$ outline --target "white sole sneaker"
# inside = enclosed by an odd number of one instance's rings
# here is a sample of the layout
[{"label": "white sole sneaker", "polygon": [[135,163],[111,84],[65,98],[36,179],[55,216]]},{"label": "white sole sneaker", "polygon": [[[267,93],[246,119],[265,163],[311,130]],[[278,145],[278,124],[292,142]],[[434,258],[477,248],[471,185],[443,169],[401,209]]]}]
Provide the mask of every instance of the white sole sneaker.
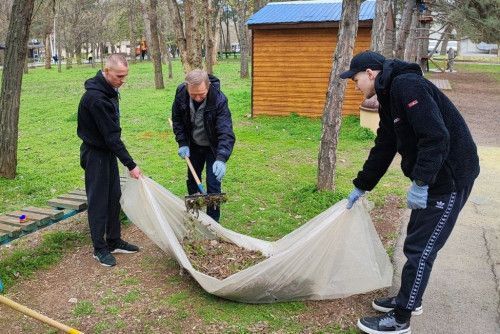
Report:
[{"label": "white sole sneaker", "polygon": [[386,333],[395,334],[411,334],[411,328],[406,329],[402,330],[397,330],[389,332],[376,330],[367,327],[361,323],[360,319],[358,319],[357,326],[359,329],[366,333],[371,334],[382,334]]},{"label": "white sole sneaker", "polygon": [[114,253],[118,253],[129,254],[136,253],[139,251],[130,251],[122,249],[116,249],[112,251],[109,253],[116,254]]},{"label": "white sole sneaker", "polygon": [[[386,313],[391,311],[395,308],[389,308],[383,307],[379,305],[375,304],[374,300],[373,302],[372,300],[372,306],[375,310]],[[412,311],[412,315],[417,316],[423,314],[423,308],[421,305],[414,310]]]}]

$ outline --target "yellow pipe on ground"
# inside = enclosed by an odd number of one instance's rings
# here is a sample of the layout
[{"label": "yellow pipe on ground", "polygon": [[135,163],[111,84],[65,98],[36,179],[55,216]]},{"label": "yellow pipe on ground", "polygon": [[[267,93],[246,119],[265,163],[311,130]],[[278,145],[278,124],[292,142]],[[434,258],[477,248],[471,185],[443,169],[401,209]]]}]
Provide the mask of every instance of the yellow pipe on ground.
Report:
[{"label": "yellow pipe on ground", "polygon": [[5,297],[0,294],[0,302],[20,312],[40,321],[45,323],[66,333],[73,334],[83,334],[83,333],[75,329],[60,323],[50,318],[39,313],[24,306]]}]

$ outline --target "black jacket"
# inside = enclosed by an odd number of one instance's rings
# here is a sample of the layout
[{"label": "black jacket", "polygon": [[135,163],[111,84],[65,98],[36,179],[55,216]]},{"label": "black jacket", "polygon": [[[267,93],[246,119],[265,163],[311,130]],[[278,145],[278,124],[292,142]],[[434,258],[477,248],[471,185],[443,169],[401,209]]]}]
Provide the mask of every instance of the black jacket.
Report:
[{"label": "black jacket", "polygon": [[137,166],[129,154],[124,144],[121,139],[120,116],[119,108],[118,93],[105,79],[101,71],[98,71],[95,77],[88,79],[85,83],[85,87],[86,91],[82,97],[78,109],[78,121],[77,134],[82,140],[84,144],[93,148],[105,151],[111,151],[130,171]]},{"label": "black jacket", "polygon": [[[204,115],[204,127],[212,150],[216,159],[225,162],[229,159],[233,149],[235,141],[235,136],[233,131],[231,115],[226,97],[220,90],[220,80],[214,76],[209,75],[210,85],[206,100],[206,105]],[[192,141],[192,126],[190,118],[189,96],[185,82],[177,87],[175,98],[172,108],[172,114],[173,130],[179,147],[184,146],[188,146]]]},{"label": "black jacket", "polygon": [[401,167],[404,174],[412,180],[420,180],[428,184],[430,194],[441,194],[457,191],[472,183],[479,174],[479,160],[476,147],[466,123],[452,102],[434,85],[423,77],[419,65],[395,60],[385,60],[382,70],[376,78],[375,89],[380,104],[379,109],[380,121],[375,143],[363,168],[353,182],[356,187],[363,190],[372,190],[385,173],[397,151],[402,155]]}]

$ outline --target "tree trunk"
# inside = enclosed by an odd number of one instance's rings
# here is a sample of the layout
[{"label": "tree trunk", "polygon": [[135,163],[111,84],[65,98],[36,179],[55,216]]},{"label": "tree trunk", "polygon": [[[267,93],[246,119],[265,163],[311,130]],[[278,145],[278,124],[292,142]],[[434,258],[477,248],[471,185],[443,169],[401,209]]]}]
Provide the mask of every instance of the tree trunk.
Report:
[{"label": "tree trunk", "polygon": [[373,23],[371,39],[371,50],[379,53],[383,53],[385,44],[386,36],[387,18],[390,2],[389,0],[376,0],[376,11],[375,18]]},{"label": "tree trunk", "polygon": [[[431,22],[427,21],[422,21],[424,22],[419,22],[418,26],[420,27],[418,37],[419,35],[417,50],[417,61],[424,72],[428,70],[428,54],[429,38],[430,32]],[[426,9],[421,15],[426,16],[430,16],[431,14],[430,10]]]},{"label": "tree trunk", "polygon": [[173,19],[173,25],[180,57],[181,57],[181,61],[183,65],[183,69],[186,74],[187,72],[187,46],[186,39],[183,26],[183,22],[178,5],[176,0],[167,0],[168,7]]},{"label": "tree trunk", "polygon": [[144,26],[144,32],[146,41],[148,46],[152,45],[151,44],[151,40],[152,36],[151,31],[151,27],[149,15],[149,11],[148,9],[149,7],[145,0],[140,0],[142,11],[141,9]]},{"label": "tree trunk", "polygon": [[416,8],[413,12],[412,17],[409,34],[406,43],[404,54],[404,60],[410,62],[415,62],[417,57],[417,53],[418,41],[417,37],[419,36],[419,31],[417,30],[418,20],[418,16]]},{"label": "tree trunk", "polygon": [[57,63],[58,71],[60,74],[62,71],[62,44],[60,40],[59,43],[57,45],[58,65]]},{"label": "tree trunk", "polygon": [[205,30],[205,44],[206,48],[205,57],[205,66],[206,70],[209,74],[213,74],[213,66],[216,61],[216,56],[218,28],[219,16],[221,12],[220,0],[206,0]]},{"label": "tree trunk", "polygon": [[405,47],[407,38],[409,33],[409,29],[411,24],[411,20],[414,8],[416,7],[416,0],[408,0],[404,2],[404,7],[400,25],[397,34],[395,50],[395,58],[403,59],[404,55]]},{"label": "tree trunk", "polygon": [[238,11],[239,33],[240,39],[239,37],[240,53],[240,78],[248,78],[249,75],[248,70],[248,43],[247,32],[248,30],[245,23],[246,22],[247,4],[248,6],[247,0],[239,0]]},{"label": "tree trunk", "polygon": [[332,67],[329,80],[329,84],[324,108],[322,121],[323,125],[319,155],[318,160],[318,169],[317,186],[318,190],[335,190],[336,152],[342,117],[342,109],[347,81],[338,77],[341,73],[349,68],[349,64],[352,57],[358,26],[359,9],[361,0],[353,0],[351,1],[343,1],[342,10],[342,15]]},{"label": "tree trunk", "polygon": [[45,44],[44,48],[45,52],[45,69],[51,69],[51,65],[52,55],[50,45],[50,34],[46,33],[45,38]]},{"label": "tree trunk", "polygon": [[23,71],[24,63],[27,56],[27,46],[34,5],[35,0],[17,0],[13,2],[6,41],[5,59],[0,94],[0,177],[10,178],[11,179],[15,178],[17,165],[18,128],[20,99]]},{"label": "tree trunk", "polygon": [[136,52],[137,38],[135,26],[135,12],[137,8],[135,4],[135,0],[129,0],[128,17],[129,28],[130,50],[129,55],[131,64],[135,64],[136,62]]},{"label": "tree trunk", "polygon": [[153,62],[154,66],[155,78],[155,89],[164,89],[164,86],[162,68],[161,55],[159,43],[158,32],[157,6],[158,1],[156,0],[149,0],[149,18],[151,34],[151,55]]},{"label": "tree trunk", "polygon": [[202,64],[201,49],[202,45],[200,18],[196,10],[202,7],[198,5],[198,1],[194,0],[185,0],[184,3],[185,25],[185,33],[187,50],[187,64],[184,64],[187,73],[188,72],[196,68],[202,68]]},{"label": "tree trunk", "polygon": [[441,35],[442,42],[440,51],[440,55],[446,55],[447,51],[447,47],[450,35],[453,29],[453,27],[451,24],[447,24],[442,36]]}]

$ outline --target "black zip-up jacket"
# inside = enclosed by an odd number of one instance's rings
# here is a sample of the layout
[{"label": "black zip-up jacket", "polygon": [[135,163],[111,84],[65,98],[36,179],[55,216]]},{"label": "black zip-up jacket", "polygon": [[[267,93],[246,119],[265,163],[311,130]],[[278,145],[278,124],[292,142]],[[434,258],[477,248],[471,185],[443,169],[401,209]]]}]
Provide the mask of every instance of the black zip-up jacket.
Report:
[{"label": "black zip-up jacket", "polygon": [[119,97],[118,93],[105,79],[101,71],[98,71],[95,77],[88,79],[85,83],[85,87],[86,91],[82,97],[78,109],[78,119],[77,134],[82,140],[84,144],[95,149],[112,152],[129,170],[135,169],[136,165],[127,150],[121,139],[121,134],[119,104]]},{"label": "black zip-up jacket", "polygon": [[363,190],[372,190],[387,170],[396,153],[400,153],[402,157],[401,166],[403,173],[412,180],[419,180],[429,185],[429,194],[442,194],[457,191],[472,183],[479,174],[479,160],[476,147],[466,123],[452,102],[434,85],[422,76],[421,68],[417,65],[396,60],[386,60],[374,83],[379,104],[379,112],[380,120],[375,143],[363,168],[353,182],[356,187]]},{"label": "black zip-up jacket", "polygon": [[[210,85],[207,95],[204,116],[204,126],[211,148],[216,159],[225,162],[230,158],[235,142],[235,135],[233,131],[231,115],[226,97],[220,90],[220,80],[214,76],[209,75]],[[188,146],[193,141],[192,136],[192,126],[190,118],[190,109],[189,102],[190,98],[187,89],[187,85],[184,83],[177,87],[175,98],[172,108],[172,114],[173,130],[179,147],[184,146]]]}]

